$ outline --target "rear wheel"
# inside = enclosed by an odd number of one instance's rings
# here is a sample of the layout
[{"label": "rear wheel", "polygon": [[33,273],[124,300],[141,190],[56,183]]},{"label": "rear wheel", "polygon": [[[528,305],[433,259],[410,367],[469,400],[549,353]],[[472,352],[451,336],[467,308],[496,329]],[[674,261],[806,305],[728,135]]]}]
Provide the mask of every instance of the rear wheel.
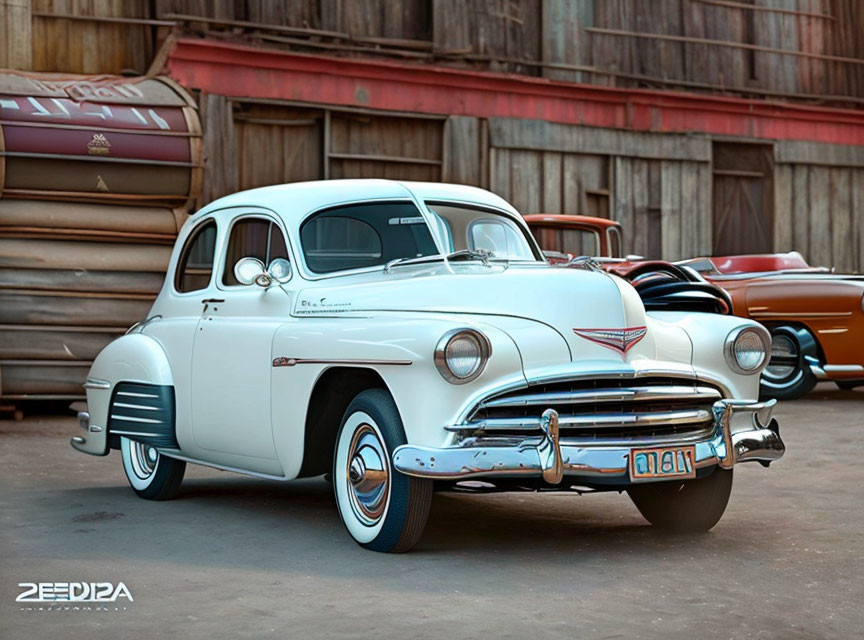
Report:
[{"label": "rear wheel", "polygon": [[669,531],[686,533],[706,532],[716,525],[725,511],[731,492],[734,471],[717,468],[709,476],[692,480],[635,485],[628,489],[629,496],[645,519],[656,527]]},{"label": "rear wheel", "polygon": [[762,373],[760,384],[760,395],[764,397],[790,400],[802,397],[811,391],[817,383],[817,379],[810,369],[810,363],[807,356],[809,351],[813,352],[811,358],[815,357],[816,349],[815,341],[807,330],[790,327],[778,327],[771,329],[772,341],[771,357],[768,365]]},{"label": "rear wheel", "polygon": [[139,497],[151,500],[166,500],[171,498],[177,493],[185,473],[186,463],[160,454],[154,446],[121,437],[121,452],[124,470],[128,480],[133,489]]},{"label": "rear wheel", "polygon": [[406,442],[402,422],[395,404],[388,392],[380,389],[371,389],[358,394],[346,410],[336,442],[332,474],[332,481],[339,512],[345,527],[358,544],[370,550],[397,553],[410,550],[420,538],[427,519],[432,497],[432,480],[405,475],[395,470],[391,464],[393,450]]}]

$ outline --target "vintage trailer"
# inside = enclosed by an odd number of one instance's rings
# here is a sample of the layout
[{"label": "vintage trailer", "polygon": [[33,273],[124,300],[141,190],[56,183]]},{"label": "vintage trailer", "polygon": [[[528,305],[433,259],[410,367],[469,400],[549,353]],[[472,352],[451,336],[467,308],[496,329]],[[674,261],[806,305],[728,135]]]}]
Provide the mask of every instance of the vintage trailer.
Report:
[{"label": "vintage trailer", "polygon": [[647,311],[627,281],[596,269],[554,269],[548,265],[518,212],[500,197],[474,187],[378,180],[346,180],[265,187],[220,198],[194,215],[180,233],[162,289],[146,320],[106,347],[95,361],[86,382],[88,410],[79,416],[83,432],[71,440],[75,449],[101,457],[119,448],[128,480],[139,497],[159,500],[171,497],[180,486],[187,461],[281,481],[329,473],[342,521],[357,543],[377,551],[404,551],[416,544],[425,524],[433,490],[470,485],[501,490],[625,490],[651,524],[676,531],[705,531],[718,521],[727,505],[735,464],[756,460],[767,466],[785,453],[771,402],[757,401],[759,374],[767,360],[771,337],[757,322],[724,315]]},{"label": "vintage trailer", "polygon": [[[864,334],[864,276],[836,273],[825,267],[810,267],[798,252],[694,258],[675,263],[672,268],[686,268],[725,291],[731,312],[738,316],[751,318],[764,324],[772,334],[771,359],[761,377],[761,395],[768,398],[795,399],[804,396],[821,380],[832,380],[842,389],[850,389],[864,384],[864,350],[861,338]],[[529,214],[525,219],[543,247],[560,254],[559,263],[565,263],[583,251],[598,257],[609,271],[631,278],[640,271],[658,269],[659,261],[646,261],[637,256],[621,257],[621,226],[614,221],[586,216],[543,214]]]}]

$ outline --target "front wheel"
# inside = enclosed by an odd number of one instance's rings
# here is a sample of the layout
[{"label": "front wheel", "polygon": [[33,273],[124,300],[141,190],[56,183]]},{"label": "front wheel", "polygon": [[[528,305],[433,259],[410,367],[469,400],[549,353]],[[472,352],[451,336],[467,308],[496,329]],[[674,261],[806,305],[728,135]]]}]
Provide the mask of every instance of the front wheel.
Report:
[{"label": "front wheel", "polygon": [[629,496],[645,519],[655,526],[668,531],[683,533],[707,532],[720,520],[726,508],[732,488],[733,471],[717,468],[709,476],[693,480],[635,485],[628,489]]},{"label": "front wheel", "polygon": [[160,454],[154,446],[121,437],[121,452],[124,470],[130,484],[137,495],[142,498],[152,500],[166,500],[171,498],[177,493],[185,473],[186,463]]},{"label": "front wheel", "polygon": [[398,553],[410,550],[420,538],[428,516],[432,495],[432,480],[405,475],[395,470],[391,464],[393,450],[406,442],[402,422],[395,404],[389,393],[380,389],[370,389],[357,395],[346,410],[336,442],[332,474],[332,481],[339,512],[345,527],[358,544],[369,550]]}]

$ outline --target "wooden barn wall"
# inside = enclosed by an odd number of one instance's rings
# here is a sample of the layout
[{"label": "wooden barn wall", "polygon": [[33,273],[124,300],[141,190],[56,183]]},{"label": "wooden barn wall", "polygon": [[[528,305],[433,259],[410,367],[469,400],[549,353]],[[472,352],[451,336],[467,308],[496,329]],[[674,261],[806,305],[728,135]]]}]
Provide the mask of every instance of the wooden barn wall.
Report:
[{"label": "wooden barn wall", "polygon": [[132,71],[144,72],[170,29],[204,33],[218,30],[219,36],[329,55],[382,56],[440,65],[448,65],[626,87],[672,87],[728,93],[864,99],[864,3],[856,0],[209,0],[0,0],[6,38],[0,38],[0,66],[36,70],[92,73]]},{"label": "wooden barn wall", "polygon": [[864,148],[791,142],[777,144],[775,151],[775,251],[798,250],[813,264],[823,266],[834,266],[840,271],[864,272],[864,190]]},{"label": "wooden barn wall", "polygon": [[[204,94],[201,99],[206,174],[203,199],[204,203],[240,189],[299,181],[346,178],[381,178],[430,181],[449,179],[465,182],[480,181],[480,144],[482,140],[475,119],[456,119],[452,128],[443,117],[406,114],[387,114],[345,109],[320,108],[268,101],[233,100],[220,95]],[[452,142],[457,137],[459,146],[445,169],[445,137]],[[461,155],[472,146],[465,124],[474,126],[473,155]]]},{"label": "wooden barn wall", "polygon": [[594,215],[619,220],[625,229],[624,251],[652,258],[679,259],[710,251],[711,241],[711,145],[708,137],[629,132],[510,119],[493,119],[489,121],[490,141],[490,188],[525,213],[545,212]]}]

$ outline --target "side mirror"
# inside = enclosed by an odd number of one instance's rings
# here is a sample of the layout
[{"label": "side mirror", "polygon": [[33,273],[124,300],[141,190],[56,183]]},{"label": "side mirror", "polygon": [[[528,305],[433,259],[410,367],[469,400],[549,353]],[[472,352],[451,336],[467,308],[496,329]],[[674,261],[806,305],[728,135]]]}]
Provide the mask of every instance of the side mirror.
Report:
[{"label": "side mirror", "polygon": [[273,282],[271,276],[267,273],[261,260],[251,257],[241,258],[235,265],[234,270],[235,277],[240,284],[245,285],[250,285],[254,283],[265,288]]},{"label": "side mirror", "polygon": [[290,280],[292,276],[291,262],[284,258],[275,258],[270,264],[267,273],[272,279],[281,284]]}]

